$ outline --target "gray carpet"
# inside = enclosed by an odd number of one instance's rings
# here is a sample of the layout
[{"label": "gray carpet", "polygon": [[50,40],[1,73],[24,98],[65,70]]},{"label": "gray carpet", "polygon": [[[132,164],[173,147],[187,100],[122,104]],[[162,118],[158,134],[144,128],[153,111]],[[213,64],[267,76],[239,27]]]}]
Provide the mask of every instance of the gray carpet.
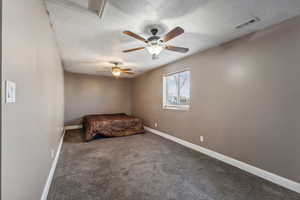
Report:
[{"label": "gray carpet", "polygon": [[300,200],[300,194],[295,193],[254,176],[197,152],[189,149],[150,133],[125,137],[115,138],[108,138],[98,139],[85,144],[82,140],[79,131],[66,132],[62,151],[48,197],[48,200]]}]

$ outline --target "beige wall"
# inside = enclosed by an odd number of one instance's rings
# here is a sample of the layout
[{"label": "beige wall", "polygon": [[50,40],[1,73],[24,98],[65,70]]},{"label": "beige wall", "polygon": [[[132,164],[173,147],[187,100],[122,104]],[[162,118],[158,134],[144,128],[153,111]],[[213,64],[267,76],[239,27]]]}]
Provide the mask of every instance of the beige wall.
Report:
[{"label": "beige wall", "polygon": [[17,102],[14,104],[6,104],[2,98],[2,169],[2,200],[36,200],[40,199],[53,160],[51,157],[51,150],[57,148],[62,131],[63,123],[64,98],[63,93],[63,72],[55,41],[54,35],[50,27],[48,18],[42,0],[3,0],[3,41],[2,46],[3,50],[2,58],[3,60],[2,95],[4,95],[4,80],[14,81],[17,86]]},{"label": "beige wall", "polygon": [[129,114],[131,113],[131,85],[129,79],[117,79],[110,77],[91,75],[80,74],[65,72],[65,123],[73,123],[85,115],[89,114],[108,113],[118,113],[123,112]]},{"label": "beige wall", "polygon": [[[192,56],[147,73],[135,79],[133,85],[133,114],[144,119],[146,125],[229,156],[296,181],[300,182],[300,161],[299,157],[300,151],[300,21],[299,17],[281,24],[226,44]],[[162,76],[167,73],[182,69],[189,68],[191,72],[191,110],[187,111],[162,110]],[[204,143],[200,143],[199,136],[204,136]],[[158,122],[158,128],[154,127],[154,122]]]}]

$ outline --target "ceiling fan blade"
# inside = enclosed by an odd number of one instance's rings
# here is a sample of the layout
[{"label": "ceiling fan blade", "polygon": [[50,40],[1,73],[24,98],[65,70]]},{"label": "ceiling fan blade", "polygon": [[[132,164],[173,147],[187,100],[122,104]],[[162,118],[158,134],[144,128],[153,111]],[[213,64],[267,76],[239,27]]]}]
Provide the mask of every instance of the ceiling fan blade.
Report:
[{"label": "ceiling fan blade", "polygon": [[144,49],[146,47],[139,47],[137,48],[136,48],[125,50],[122,51],[125,53],[138,50]]},{"label": "ceiling fan blade", "polygon": [[185,53],[189,51],[189,49],[188,48],[180,47],[172,46],[168,45],[164,48],[171,51],[181,52],[179,53]]},{"label": "ceiling fan blade", "polygon": [[126,70],[126,72],[131,71],[133,70],[129,68],[124,68],[126,69],[120,69],[125,72]]},{"label": "ceiling fan blade", "polygon": [[176,27],[169,32],[163,37],[163,41],[166,42],[178,36],[183,33],[184,33],[184,29],[182,29],[182,28],[178,26],[179,27]]},{"label": "ceiling fan blade", "polygon": [[122,73],[133,75],[136,73],[132,72],[129,72],[126,71]]},{"label": "ceiling fan blade", "polygon": [[145,42],[147,42],[147,40],[140,36],[130,31],[124,31],[123,34],[125,34],[139,40]]}]

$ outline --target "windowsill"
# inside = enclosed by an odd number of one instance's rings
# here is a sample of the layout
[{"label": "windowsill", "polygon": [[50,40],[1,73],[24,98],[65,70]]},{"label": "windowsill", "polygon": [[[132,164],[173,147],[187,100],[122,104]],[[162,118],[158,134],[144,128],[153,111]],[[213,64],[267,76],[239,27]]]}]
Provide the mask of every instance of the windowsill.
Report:
[{"label": "windowsill", "polygon": [[166,105],[162,107],[164,108],[162,109],[172,110],[185,111],[189,111],[190,107],[191,106],[170,106]]}]

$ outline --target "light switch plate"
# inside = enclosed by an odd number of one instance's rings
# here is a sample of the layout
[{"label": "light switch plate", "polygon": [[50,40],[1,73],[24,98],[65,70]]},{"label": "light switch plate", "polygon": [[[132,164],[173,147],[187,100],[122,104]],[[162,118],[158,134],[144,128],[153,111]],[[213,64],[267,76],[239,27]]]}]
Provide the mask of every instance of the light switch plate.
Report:
[{"label": "light switch plate", "polygon": [[6,84],[6,103],[15,103],[16,101],[16,83],[11,81],[8,81],[7,79]]},{"label": "light switch plate", "polygon": [[204,142],[204,137],[202,136],[200,136],[200,142]]}]

